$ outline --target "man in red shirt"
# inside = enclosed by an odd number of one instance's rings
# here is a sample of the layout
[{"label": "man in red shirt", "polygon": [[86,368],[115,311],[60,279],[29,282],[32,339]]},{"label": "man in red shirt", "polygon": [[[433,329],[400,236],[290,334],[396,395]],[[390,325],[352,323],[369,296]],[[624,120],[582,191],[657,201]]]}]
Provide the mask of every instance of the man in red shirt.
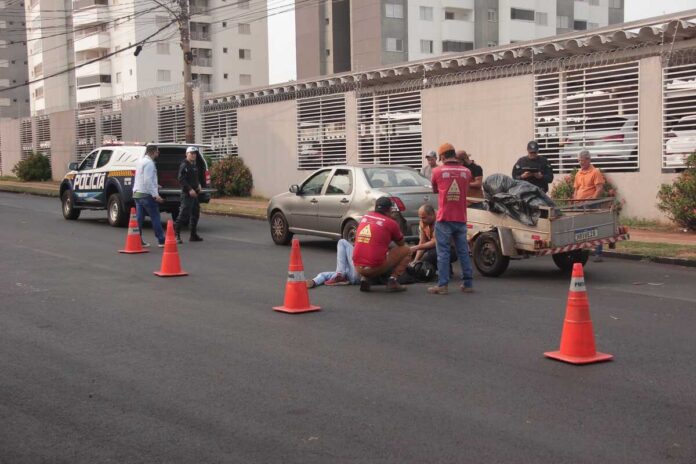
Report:
[{"label": "man in red shirt", "polygon": [[473,292],[473,272],[469,255],[469,250],[467,238],[467,193],[469,185],[473,178],[470,170],[460,164],[453,146],[447,142],[439,147],[438,153],[444,158],[444,164],[432,171],[432,184],[433,192],[438,194],[438,209],[435,227],[436,246],[438,258],[438,285],[427,289],[430,294],[447,294],[450,277],[450,245],[453,241],[460,261],[462,273],[462,280],[461,291],[468,293]]},{"label": "man in red shirt", "polygon": [[[369,291],[370,287],[368,279],[378,277],[391,270],[391,275],[387,283],[387,291],[393,292],[406,290],[405,286],[399,284],[397,278],[405,271],[410,259],[410,248],[406,245],[399,226],[389,215],[392,208],[392,201],[387,197],[381,197],[376,200],[374,213],[370,212],[363,217],[356,231],[355,246],[353,253],[353,260],[356,270],[361,277],[360,291]],[[397,246],[390,250],[389,246],[393,240]]]}]

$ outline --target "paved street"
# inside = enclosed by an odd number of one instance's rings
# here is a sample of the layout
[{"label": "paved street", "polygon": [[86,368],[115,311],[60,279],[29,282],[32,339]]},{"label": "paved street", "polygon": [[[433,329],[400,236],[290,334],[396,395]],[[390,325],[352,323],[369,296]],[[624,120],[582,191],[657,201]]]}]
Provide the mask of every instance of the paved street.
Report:
[{"label": "paved street", "polygon": [[[477,278],[474,295],[429,296],[419,284],[402,294],[360,293],[356,287],[312,289],[312,303],[322,305],[323,312],[293,316],[273,312],[271,307],[282,303],[289,248],[272,245],[266,222],[204,215],[200,232],[205,242],[180,246],[182,264],[190,277],[164,280],[151,275],[160,265],[161,249],[133,257],[115,253],[124,243],[126,230],[108,227],[104,212],[85,213],[76,223],[62,219],[58,200],[1,193],[0,206],[0,463],[342,463],[346,462],[551,463],[696,463],[696,269],[618,260],[587,264],[586,277],[599,350],[616,355],[614,362],[578,367],[545,359],[541,353],[558,348],[569,280],[557,270],[549,258],[514,262],[503,278]],[[335,243],[301,236],[306,275],[334,268]]]}]

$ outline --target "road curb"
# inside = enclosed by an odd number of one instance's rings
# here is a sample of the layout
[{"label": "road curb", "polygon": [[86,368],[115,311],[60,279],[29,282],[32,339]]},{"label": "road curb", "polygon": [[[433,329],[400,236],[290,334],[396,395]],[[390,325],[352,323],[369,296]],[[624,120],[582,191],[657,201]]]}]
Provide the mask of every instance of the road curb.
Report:
[{"label": "road curb", "polygon": [[207,215],[222,216],[237,217],[246,219],[250,219],[262,221],[266,220],[265,216],[261,216],[255,215],[248,213],[239,213],[231,211],[230,212],[205,210],[205,208],[201,208],[201,212]]},{"label": "road curb", "polygon": [[39,196],[49,197],[53,197],[57,198],[60,196],[58,191],[37,188],[27,187],[20,187],[9,185],[4,185],[0,184],[0,191],[4,192],[20,194],[27,194]]},{"label": "road curb", "polygon": [[622,259],[636,261],[647,261],[662,264],[677,265],[687,267],[696,267],[696,260],[683,259],[677,258],[657,257],[616,252],[606,251],[602,253],[603,257],[615,259]]}]

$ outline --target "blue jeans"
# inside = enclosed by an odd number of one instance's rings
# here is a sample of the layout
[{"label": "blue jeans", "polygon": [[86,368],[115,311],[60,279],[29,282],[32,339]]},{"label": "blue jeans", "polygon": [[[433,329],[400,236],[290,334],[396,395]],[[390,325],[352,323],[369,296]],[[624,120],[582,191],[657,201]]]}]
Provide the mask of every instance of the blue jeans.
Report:
[{"label": "blue jeans", "polygon": [[356,271],[352,260],[353,246],[348,241],[341,239],[337,244],[337,255],[336,272],[324,272],[320,273],[313,279],[317,286],[323,285],[328,280],[335,278],[338,273],[342,274],[349,280],[351,284],[358,284],[360,281],[360,277]]},{"label": "blue jeans", "polygon": [[153,230],[157,239],[159,244],[164,244],[165,238],[160,217],[159,205],[152,196],[148,195],[147,197],[139,198],[135,198],[137,219],[138,225],[142,235],[143,225],[146,213],[151,219]]},{"label": "blue jeans", "polygon": [[467,223],[443,221],[435,223],[435,232],[439,278],[438,283],[439,286],[445,286],[449,283],[450,277],[450,252],[452,240],[454,241],[454,245],[461,265],[463,285],[468,288],[473,287],[473,270],[469,254],[469,250],[467,238]]}]

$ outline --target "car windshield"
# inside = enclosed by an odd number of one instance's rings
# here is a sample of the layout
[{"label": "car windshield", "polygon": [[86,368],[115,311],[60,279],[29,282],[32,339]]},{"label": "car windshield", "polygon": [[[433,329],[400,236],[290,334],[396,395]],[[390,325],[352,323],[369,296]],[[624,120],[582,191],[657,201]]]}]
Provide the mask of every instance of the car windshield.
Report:
[{"label": "car windshield", "polygon": [[373,188],[408,187],[422,187],[431,188],[431,182],[417,171],[406,168],[365,168],[364,171],[369,184]]}]

